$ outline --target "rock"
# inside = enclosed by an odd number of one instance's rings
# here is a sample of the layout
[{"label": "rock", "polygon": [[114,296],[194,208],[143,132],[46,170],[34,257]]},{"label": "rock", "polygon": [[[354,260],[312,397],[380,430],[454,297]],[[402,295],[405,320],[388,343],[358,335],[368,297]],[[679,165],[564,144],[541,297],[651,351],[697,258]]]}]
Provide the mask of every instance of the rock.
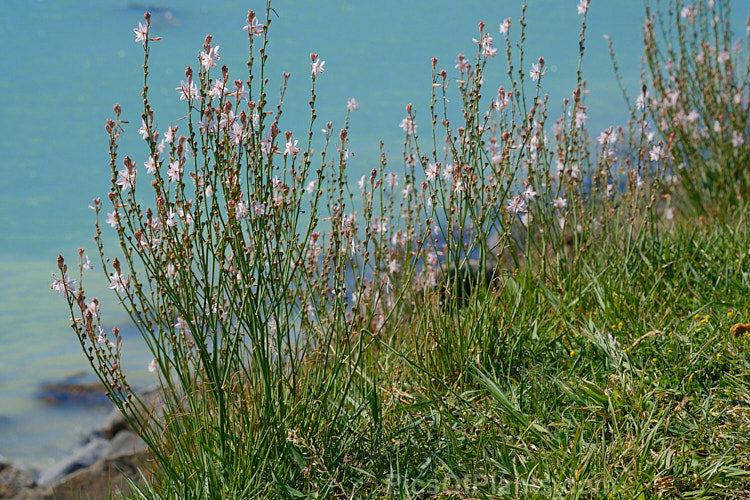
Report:
[{"label": "rock", "polygon": [[28,489],[35,488],[36,484],[30,476],[24,472],[18,469],[8,462],[0,459],[0,499],[6,499],[17,498],[23,489]]},{"label": "rock", "polygon": [[110,402],[106,395],[106,389],[100,381],[91,379],[86,373],[75,373],[58,382],[50,382],[41,385],[37,391],[37,397],[49,404],[59,405],[62,404],[101,404]]},{"label": "rock", "polygon": [[109,443],[108,447],[101,458],[107,460],[115,460],[124,457],[135,455],[144,454],[148,449],[144,440],[134,432],[129,430],[123,430],[116,435]]},{"label": "rock", "polygon": [[[123,430],[132,430],[125,417],[118,408],[114,408],[106,420],[103,426],[98,431],[103,437],[110,439]],[[139,391],[138,396],[148,408],[152,409],[156,408],[160,405],[162,390],[160,386],[157,384]]]},{"label": "rock", "polygon": [[[115,407],[102,428],[93,432],[86,444],[72,455],[42,474],[36,482],[28,475],[0,458],[0,499],[28,500],[105,499],[115,498],[130,491],[128,479],[140,484],[143,475],[147,476],[151,465],[148,461],[150,456],[146,443],[130,428],[124,416]],[[162,388],[156,385],[139,392],[139,397],[158,419],[161,414]],[[76,376],[71,376],[61,384],[55,384],[55,388],[75,382]]]},{"label": "rock", "polygon": [[101,438],[92,438],[86,445],[75,452],[75,453],[41,474],[37,483],[44,487],[63,482],[67,476],[78,470],[91,466],[100,459],[108,448],[110,444],[108,440]]},{"label": "rock", "polygon": [[[101,438],[92,439],[87,445],[52,470],[46,471],[39,481],[47,489],[37,488],[33,481],[25,483],[26,489],[16,491],[15,496],[1,497],[22,500],[61,500],[85,498],[95,500],[115,497],[130,490],[128,479],[137,483],[141,481],[141,474],[147,474],[148,466],[148,452],[145,442],[133,432],[125,430],[118,433],[111,441]],[[96,460],[86,467],[79,466],[95,456]]]},{"label": "rock", "polygon": [[114,458],[103,458],[90,467],[78,470],[69,476],[61,483],[52,487],[56,500],[70,500],[82,498],[101,499],[117,498],[121,493],[128,493],[130,489],[127,479],[140,484],[142,471],[148,478],[147,471],[149,467],[148,461],[148,455],[146,451],[141,452],[134,454],[119,455]]},{"label": "rock", "polygon": [[490,289],[496,281],[497,277],[495,273],[497,272],[493,267],[489,266],[481,268],[479,260],[471,259],[461,263],[461,268],[452,265],[451,267],[442,271],[438,281],[441,307],[445,307],[450,302],[455,302],[459,307],[463,307],[474,292],[481,289]]}]

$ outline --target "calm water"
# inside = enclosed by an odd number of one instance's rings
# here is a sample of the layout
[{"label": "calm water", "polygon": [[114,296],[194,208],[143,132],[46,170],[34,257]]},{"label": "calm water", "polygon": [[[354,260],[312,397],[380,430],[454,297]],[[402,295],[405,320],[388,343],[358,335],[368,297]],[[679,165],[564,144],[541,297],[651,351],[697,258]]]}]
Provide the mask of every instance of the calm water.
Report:
[{"label": "calm water", "polygon": [[[48,406],[35,397],[39,385],[89,369],[68,324],[65,302],[48,288],[58,252],[74,263],[77,247],[93,248],[93,212],[86,207],[94,197],[107,194],[109,173],[105,123],[115,102],[121,103],[130,126],[119,150],[142,163],[146,159],[136,131],[139,125],[142,51],[133,34],[146,6],[154,12],[151,35],[165,38],[151,47],[151,100],[162,128],[185,114],[175,91],[188,63],[194,66],[206,32],[212,34],[232,78],[243,78],[247,40],[243,27],[248,7],[263,12],[264,4],[258,1],[167,1],[147,6],[122,0],[30,1],[5,3],[0,25],[3,75],[0,79],[0,172],[0,277],[0,454],[31,470],[41,470],[67,454],[108,411],[106,406]],[[457,53],[474,56],[478,21],[484,20],[499,45],[498,23],[507,17],[519,18],[521,1],[383,0],[373,9],[370,2],[278,0],[273,4],[278,14],[272,24],[269,75],[292,74],[282,127],[300,134],[306,130],[309,93],[309,52],[318,52],[326,68],[317,85],[320,126],[330,119],[336,128],[342,125],[347,98],[356,97],[360,109],[352,115],[350,177],[354,180],[377,164],[377,144],[383,139],[396,172],[403,137],[399,127],[406,103],[414,103],[418,117],[426,116],[430,89],[430,60],[434,55],[452,75]],[[612,73],[603,34],[613,36],[625,82],[635,95],[639,87],[641,0],[593,0],[589,15],[587,54],[583,68],[591,91],[587,98],[592,133],[624,121],[626,112]],[[527,50],[528,61],[543,55],[549,68],[544,88],[551,96],[551,116],[555,119],[561,98],[573,91],[580,21],[574,0],[529,0]],[[126,330],[127,363],[138,386],[152,380],[145,367],[150,357],[128,329],[126,318],[117,309],[102,277],[89,279],[89,294],[101,298],[106,323]],[[504,57],[497,57],[486,75],[487,94],[506,82]],[[734,12],[740,26],[747,13]]]}]

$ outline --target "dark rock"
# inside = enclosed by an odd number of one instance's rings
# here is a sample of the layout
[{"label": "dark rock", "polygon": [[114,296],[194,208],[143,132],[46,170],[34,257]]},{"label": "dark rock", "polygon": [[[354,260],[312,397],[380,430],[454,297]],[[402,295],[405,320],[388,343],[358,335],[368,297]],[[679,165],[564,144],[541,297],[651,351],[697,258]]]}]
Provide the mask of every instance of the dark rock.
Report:
[{"label": "dark rock", "polygon": [[452,266],[442,272],[438,282],[440,298],[440,304],[443,308],[449,303],[456,303],[461,307],[467,304],[472,294],[479,290],[488,290],[497,282],[496,269],[490,266],[482,268],[478,260],[471,259],[461,263],[460,267]]},{"label": "dark rock", "polygon": [[53,485],[63,482],[67,476],[78,470],[91,466],[100,459],[108,448],[110,444],[108,440],[101,438],[94,438],[72,455],[41,474],[38,480],[39,484],[44,487]]}]

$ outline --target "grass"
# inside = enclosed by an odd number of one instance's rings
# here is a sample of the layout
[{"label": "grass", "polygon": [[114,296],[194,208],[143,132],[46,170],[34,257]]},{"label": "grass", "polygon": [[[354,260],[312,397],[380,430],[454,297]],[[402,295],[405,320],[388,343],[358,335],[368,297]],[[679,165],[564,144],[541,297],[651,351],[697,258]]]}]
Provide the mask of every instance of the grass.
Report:
[{"label": "grass", "polygon": [[[131,390],[118,360],[123,347],[117,331],[103,333],[99,305],[87,302],[83,286],[70,283],[63,257],[54,287],[65,294],[83,350],[114,401],[151,448],[154,479],[137,488],[133,498],[750,498],[748,364],[749,334],[734,324],[749,322],[750,241],[746,201],[727,180],[745,174],[748,76],[731,68],[747,66],[740,53],[706,50],[703,41],[725,39],[709,7],[690,11],[677,0],[660,12],[687,12],[685,17],[662,17],[660,27],[676,22],[680,49],[663,56],[657,32],[645,30],[650,76],[628,124],[603,131],[596,142],[586,129],[585,84],[581,75],[560,119],[548,126],[543,58],[526,67],[523,62],[524,6],[519,45],[505,42],[509,84],[489,100],[483,97],[483,68],[497,55],[492,38],[481,23],[476,57],[458,65],[457,99],[448,91],[449,74],[433,64],[432,104],[425,137],[417,134],[418,111],[406,106],[403,175],[394,173],[386,157],[354,187],[346,178],[348,124],[338,133],[327,125],[322,137],[282,131],[283,92],[278,106],[268,104],[264,72],[271,6],[262,25],[252,11],[248,17],[250,51],[248,79],[234,84],[249,95],[215,91],[219,77],[211,72],[211,37],[207,37],[197,77],[189,67],[183,87],[189,111],[185,136],[172,131],[162,149],[148,93],[149,22],[140,28],[145,55],[143,136],[155,168],[145,184],[128,157],[118,171],[117,139],[125,130],[118,106],[109,124],[112,177],[110,223],[119,236],[119,250],[105,250],[99,221],[96,232],[103,270],[154,355],[152,365],[162,385],[164,405],[155,413]],[[660,62],[669,57],[681,75],[699,52],[725,84],[701,87],[701,92],[741,89],[736,108],[724,108],[713,122],[711,106],[687,120],[692,104],[715,101],[687,85],[674,103]],[[311,131],[315,129],[315,87],[323,76],[317,53],[311,55]],[[581,36],[581,58],[585,39],[586,5],[583,1]],[[728,141],[713,140],[714,121]],[[644,123],[649,118],[661,128],[659,136]]]},{"label": "grass", "polygon": [[[581,265],[581,272],[562,287],[520,276],[501,293],[473,297],[468,305],[447,318],[442,312],[408,319],[385,341],[391,352],[372,360],[384,372],[375,385],[381,397],[377,412],[358,416],[353,446],[343,453],[349,461],[330,460],[340,472],[339,483],[356,496],[420,498],[510,497],[541,498],[670,497],[741,498],[750,480],[748,476],[748,335],[731,335],[729,326],[748,315],[747,288],[748,264],[730,259],[726,255],[746,255],[749,242],[743,215],[732,226],[684,227],[661,239],[643,238],[624,251],[594,253]],[[314,485],[328,480],[316,470],[308,480]]]}]

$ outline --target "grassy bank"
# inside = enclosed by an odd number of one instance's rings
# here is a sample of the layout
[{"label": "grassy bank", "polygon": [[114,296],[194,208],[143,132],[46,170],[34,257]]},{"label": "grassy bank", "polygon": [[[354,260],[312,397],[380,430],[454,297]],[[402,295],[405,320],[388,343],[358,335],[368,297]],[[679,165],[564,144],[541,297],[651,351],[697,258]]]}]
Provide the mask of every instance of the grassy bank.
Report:
[{"label": "grassy bank", "polygon": [[[283,89],[278,103],[267,102],[266,52],[273,15],[248,12],[249,74],[232,84],[208,35],[195,72],[189,66],[178,91],[188,108],[187,120],[160,133],[148,92],[149,51],[158,46],[148,18],[134,31],[144,50],[143,120],[140,128],[149,159],[142,167],[128,156],[121,162],[116,143],[126,128],[118,105],[109,123],[112,187],[107,200],[96,200],[98,246],[103,271],[154,355],[150,364],[163,386],[165,406],[155,413],[132,392],[118,360],[124,346],[117,330],[105,331],[100,302],[86,297],[82,284],[88,266],[82,249],[78,282],[72,282],[62,256],[54,287],[65,294],[83,350],[114,401],[151,448],[156,478],[133,494],[135,498],[567,498],[742,497],[750,492],[748,371],[750,251],[747,223],[748,41],[729,46],[728,1],[695,6],[674,2],[649,9],[643,38],[647,75],[632,103],[630,122],[601,131],[588,132],[585,80],[581,74],[556,119],[560,103],[547,104],[545,61],[524,61],[525,16],[490,29],[481,22],[471,57],[460,56],[454,70],[445,70],[434,60],[430,110],[405,109],[403,158],[386,158],[358,181],[347,179],[349,114],[357,111],[352,99],[341,130],[317,123],[315,87],[325,83],[325,61],[311,53],[310,128],[306,131],[284,131]],[[482,71],[504,55],[509,81],[489,90]],[[579,2],[581,59],[585,45],[587,1]],[[117,232],[120,248],[105,248],[104,230]]]}]

